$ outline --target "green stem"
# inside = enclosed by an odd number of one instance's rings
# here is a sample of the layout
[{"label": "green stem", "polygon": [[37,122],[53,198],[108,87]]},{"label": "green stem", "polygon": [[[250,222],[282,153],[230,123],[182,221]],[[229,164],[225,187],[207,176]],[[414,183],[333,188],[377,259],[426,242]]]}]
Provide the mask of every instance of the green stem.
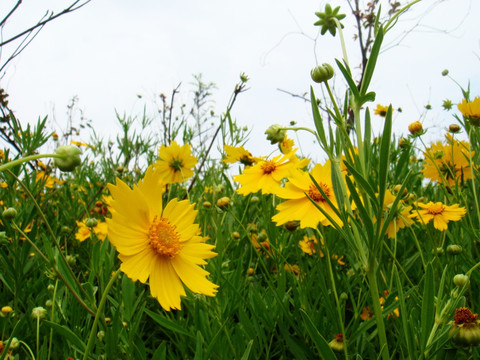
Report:
[{"label": "green stem", "polygon": [[346,46],[343,34],[342,27],[340,23],[336,17],[332,17],[335,22],[337,29],[338,29],[341,43],[343,56],[345,63],[349,66],[348,56],[347,55]]},{"label": "green stem", "polygon": [[[55,319],[55,302],[58,284],[58,278],[55,282],[55,285],[52,300],[52,308],[50,321],[53,323]],[[49,345],[48,350],[48,354],[47,359],[49,359],[51,358],[51,354],[53,339],[53,328],[51,328],[50,331]]]},{"label": "green stem", "polygon": [[39,328],[40,320],[40,316],[37,316],[37,320],[36,333],[36,351],[37,359],[39,356]]},{"label": "green stem", "polygon": [[94,344],[94,340],[96,335],[96,331],[99,319],[102,315],[104,306],[107,298],[108,293],[118,276],[121,271],[122,270],[118,269],[111,278],[105,289],[103,293],[95,315],[94,322],[91,329],[88,341],[84,355],[83,360],[87,360],[90,352],[92,349]]},{"label": "green stem", "polygon": [[18,159],[9,162],[0,166],[0,171],[3,171],[9,169],[14,166],[30,161],[35,160],[42,158],[63,158],[66,156],[54,154],[36,154],[38,155],[33,155]]},{"label": "green stem", "polygon": [[373,307],[373,310],[375,317],[379,339],[381,352],[381,356],[383,360],[389,360],[390,358],[383,316],[383,312],[381,307],[379,293],[377,284],[376,267],[373,263],[374,259],[370,259],[368,268],[366,272],[367,277],[369,282],[369,287],[371,295]]},{"label": "green stem", "polygon": [[384,27],[385,31],[385,33],[393,27],[393,26],[394,25],[390,26],[393,22],[395,22],[398,17],[404,12],[410,8],[410,7],[419,2],[423,0],[415,0],[410,3],[406,5],[397,12],[387,23]]}]

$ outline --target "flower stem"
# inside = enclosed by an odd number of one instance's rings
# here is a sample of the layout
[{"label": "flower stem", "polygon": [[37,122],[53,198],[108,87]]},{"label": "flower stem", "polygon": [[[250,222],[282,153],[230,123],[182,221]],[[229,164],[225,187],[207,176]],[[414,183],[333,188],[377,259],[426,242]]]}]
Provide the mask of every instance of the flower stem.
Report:
[{"label": "flower stem", "polygon": [[3,171],[9,169],[14,166],[30,161],[35,160],[42,158],[64,158],[64,156],[55,154],[36,154],[38,155],[33,155],[14,160],[0,166],[0,171]]},{"label": "flower stem", "polygon": [[106,287],[103,293],[95,315],[94,322],[91,329],[88,341],[84,355],[83,360],[87,360],[90,352],[93,348],[96,331],[99,319],[103,312],[103,310],[107,297],[109,291],[113,284],[117,278],[121,270],[119,268],[111,278]]},{"label": "flower stem", "polygon": [[371,295],[374,313],[376,322],[380,345],[381,353],[381,358],[384,360],[389,360],[390,358],[387,339],[386,337],[385,326],[383,318],[382,310],[380,302],[379,293],[377,284],[376,267],[371,263],[375,260],[370,258],[370,264],[366,272],[367,277],[369,282],[369,287]]}]

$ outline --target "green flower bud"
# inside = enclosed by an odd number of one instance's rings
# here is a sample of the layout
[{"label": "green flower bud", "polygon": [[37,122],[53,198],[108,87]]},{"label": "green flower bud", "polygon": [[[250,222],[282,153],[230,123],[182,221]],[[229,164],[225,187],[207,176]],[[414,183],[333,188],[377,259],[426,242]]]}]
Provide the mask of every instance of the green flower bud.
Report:
[{"label": "green flower bud", "polygon": [[441,76],[447,76],[449,74],[449,70],[445,69],[446,70],[443,70],[441,74],[443,75]]},{"label": "green flower bud", "polygon": [[254,204],[259,202],[259,198],[256,196],[252,196],[250,200],[250,203]]},{"label": "green flower bud", "polygon": [[45,306],[49,308],[53,306],[53,303],[51,299],[48,299],[47,301],[46,299]]},{"label": "green flower bud", "polygon": [[469,278],[467,275],[463,274],[458,274],[454,276],[453,280],[454,284],[458,287],[463,287],[468,283],[469,279]]},{"label": "green flower bud", "polygon": [[448,110],[447,111],[452,109],[453,105],[452,101],[448,99],[446,99],[445,101],[444,99],[442,106],[444,110]]},{"label": "green flower bud", "polygon": [[89,218],[85,221],[85,225],[90,228],[92,228],[98,225],[98,223],[97,219],[93,218]]},{"label": "green flower bud", "polygon": [[268,141],[269,139],[272,145],[280,142],[284,140],[286,134],[286,130],[280,125],[276,124],[275,125],[271,125],[265,132]]},{"label": "green flower bud", "polygon": [[319,83],[325,82],[333,77],[334,73],[334,69],[331,65],[327,63],[324,63],[320,66],[314,67],[311,71],[311,77],[314,82]]},{"label": "green flower bud", "polygon": [[61,158],[55,158],[54,161],[55,165],[62,171],[69,172],[73,171],[81,163],[81,159],[80,157],[81,151],[78,147],[71,145],[62,145],[57,148],[56,154],[62,156]]},{"label": "green flower bud", "polygon": [[15,208],[11,207],[3,211],[2,215],[5,219],[10,220],[14,219],[18,214],[17,210]]},{"label": "green flower bud", "polygon": [[40,319],[40,320],[44,318],[47,314],[47,310],[42,307],[35,307],[32,311],[31,316],[35,319]]},{"label": "green flower bud", "polygon": [[449,132],[453,133],[457,133],[460,132],[461,128],[458,124],[453,124],[449,125],[449,129],[448,127]]},{"label": "green flower bud", "polygon": [[287,230],[290,231],[294,231],[298,228],[299,224],[299,222],[297,221],[287,221],[284,225]]},{"label": "green flower bud", "polygon": [[[10,342],[9,350],[14,350],[18,349],[20,345],[20,341],[15,337],[13,337]],[[8,359],[9,357],[7,356],[6,358]]]},{"label": "green flower bud", "polygon": [[66,255],[65,258],[68,264],[71,266],[75,265],[76,261],[76,260],[75,256],[71,255]]},{"label": "green flower bud", "polygon": [[460,245],[452,244],[447,246],[447,253],[451,255],[456,255],[460,254],[463,250],[461,246]]},{"label": "green flower bud", "polygon": [[105,332],[101,330],[97,332],[97,337],[99,341],[103,341],[103,340],[105,336]]},{"label": "green flower bud", "polygon": [[340,295],[340,300],[343,301],[349,300],[348,299],[348,294],[344,292],[343,291]]},{"label": "green flower bud", "polygon": [[257,239],[258,242],[266,241],[268,237],[266,233],[262,231],[262,232],[259,233]]}]

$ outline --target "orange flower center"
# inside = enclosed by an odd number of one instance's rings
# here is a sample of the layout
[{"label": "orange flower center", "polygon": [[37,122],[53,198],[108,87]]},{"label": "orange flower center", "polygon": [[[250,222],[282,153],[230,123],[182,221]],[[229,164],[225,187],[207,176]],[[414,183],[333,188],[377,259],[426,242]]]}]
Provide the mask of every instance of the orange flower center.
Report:
[{"label": "orange flower center", "polygon": [[477,314],[473,314],[468,308],[464,307],[460,307],[460,308],[456,310],[454,317],[454,321],[456,325],[476,323],[477,321],[478,316]]},{"label": "orange flower center", "polygon": [[276,165],[272,160],[264,162],[261,166],[261,168],[264,174],[269,174],[276,170]]},{"label": "orange flower center", "polygon": [[[311,184],[307,192],[308,196],[317,202],[323,202],[326,200],[325,199],[315,185],[316,184]],[[318,184],[321,188],[327,197],[330,198],[331,191],[330,187],[326,184],[322,183],[318,183]]]},{"label": "orange flower center", "polygon": [[149,243],[152,248],[158,255],[165,256],[172,258],[178,254],[183,247],[180,241],[180,234],[176,230],[176,226],[171,224],[168,219],[162,217],[158,218],[156,215],[149,229]]},{"label": "orange flower center", "polygon": [[443,213],[445,209],[445,207],[443,204],[439,203],[435,203],[435,204],[430,205],[427,210],[428,213],[433,215],[437,215]]}]

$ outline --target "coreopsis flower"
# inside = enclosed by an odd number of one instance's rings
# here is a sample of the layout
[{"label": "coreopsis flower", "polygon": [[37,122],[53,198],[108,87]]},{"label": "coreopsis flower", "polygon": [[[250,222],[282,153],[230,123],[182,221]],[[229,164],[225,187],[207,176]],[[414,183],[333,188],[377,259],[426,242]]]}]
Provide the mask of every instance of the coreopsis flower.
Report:
[{"label": "coreopsis flower", "polygon": [[449,335],[452,336],[452,340],[456,345],[468,347],[480,345],[480,329],[479,325],[478,314],[473,314],[468,308],[464,307],[459,307],[456,311],[454,315],[454,322],[449,332]]},{"label": "coreopsis flower", "polygon": [[251,153],[244,148],[243,146],[237,147],[232,146],[228,145],[224,145],[224,149],[226,156],[222,161],[225,163],[233,163],[240,162],[246,166],[250,166],[254,164],[258,159],[253,157]]},{"label": "coreopsis flower", "polygon": [[424,134],[423,126],[421,122],[420,121],[416,121],[409,124],[408,129],[412,136],[416,137],[421,135]]},{"label": "coreopsis flower", "polygon": [[181,146],[174,141],[168,146],[162,145],[159,150],[159,158],[155,165],[161,175],[161,180],[168,184],[180,183],[185,181],[193,175],[193,170],[197,162],[197,158],[192,155],[191,148],[189,144]]},{"label": "coreopsis flower", "polygon": [[453,186],[458,182],[466,181],[472,178],[472,172],[470,160],[474,155],[474,151],[470,151],[470,144],[465,141],[458,141],[452,138],[451,134],[447,134],[448,145],[445,145],[440,142],[431,145],[431,147],[427,148],[425,154],[425,162],[422,171],[425,177],[443,184]]},{"label": "coreopsis flower", "polygon": [[81,222],[77,221],[76,223],[78,227],[75,237],[77,240],[81,242],[89,238],[90,238],[92,230],[99,240],[103,241],[106,237],[108,233],[108,228],[107,223],[103,222],[97,222],[96,226],[91,227],[87,226],[86,221],[88,220],[84,220]]},{"label": "coreopsis flower", "polygon": [[417,203],[417,206],[422,209],[417,209],[415,213],[411,216],[416,218],[425,225],[432,220],[435,228],[441,231],[447,230],[448,226],[447,225],[449,221],[459,221],[466,213],[466,209],[463,207],[459,207],[459,204],[455,204],[450,206],[445,205],[440,202],[430,202],[426,204],[422,203]]},{"label": "coreopsis flower", "polygon": [[53,188],[55,185],[55,179],[44,172],[46,171],[38,171],[36,174],[36,182],[41,184],[45,187],[48,188]]},{"label": "coreopsis flower", "polygon": [[475,99],[474,100],[469,102],[465,99],[461,100],[463,101],[457,105],[458,109],[462,114],[462,115],[470,121],[473,125],[478,126],[480,125],[480,97],[475,97]]},{"label": "coreopsis flower", "polygon": [[[344,224],[327,202],[312,180],[307,172],[294,172],[288,179],[288,181],[277,195],[287,201],[280,203],[276,208],[279,212],[271,218],[278,226],[284,224],[289,221],[296,220],[300,221],[300,227],[304,228],[308,227],[315,228],[320,224],[326,226],[333,225],[327,218],[314,204],[311,199],[319,206],[325,210],[329,215],[340,227]],[[330,163],[328,160],[324,165],[318,164],[309,172],[334,206],[338,206],[334,194],[331,179],[331,168]]]},{"label": "coreopsis flower", "polygon": [[[411,214],[412,206],[405,206],[401,200],[397,206],[395,214],[392,220],[389,224],[387,228],[387,234],[389,238],[395,238],[395,235],[399,230],[412,225],[414,222],[411,218]],[[385,193],[384,202],[384,210],[389,212],[396,198],[391,192],[387,189]],[[384,215],[387,217],[388,213]]]},{"label": "coreopsis flower", "polygon": [[255,193],[261,190],[263,194],[276,194],[281,188],[281,180],[287,177],[297,169],[304,167],[308,164],[309,160],[305,159],[299,160],[295,155],[293,150],[291,153],[283,155],[279,155],[269,160],[260,160],[258,163],[251,167],[244,169],[243,173],[235,176],[234,181],[238,182],[242,186],[236,191],[240,194],[245,196],[251,193]]},{"label": "coreopsis flower", "polygon": [[280,151],[284,154],[287,154],[293,151],[294,141],[293,139],[289,139],[286,135],[283,140],[279,143],[279,147]]},{"label": "coreopsis flower", "polygon": [[[317,252],[318,245],[318,241],[314,236],[310,236],[304,235],[303,240],[299,240],[299,245],[302,251],[308,255],[312,255]],[[324,256],[322,252],[320,250],[320,256],[322,257]]]},{"label": "coreopsis flower", "polygon": [[374,111],[374,114],[382,117],[386,117],[387,112],[388,110],[388,106],[384,106],[379,104],[377,104],[377,106]]},{"label": "coreopsis flower", "polygon": [[122,263],[120,269],[134,281],[149,282],[151,293],[165,310],[181,309],[181,296],[186,296],[184,286],[188,287],[191,291],[213,297],[219,287],[205,278],[209,273],[200,266],[206,264],[206,259],[216,256],[212,250],[214,246],[205,243],[207,238],[200,235],[199,225],[194,222],[197,214],[193,204],[186,200],[180,201],[174,198],[165,207],[161,206],[164,187],[160,180],[165,167],[153,169],[150,165],[142,181],[130,188],[118,178],[115,185],[107,184],[113,199],[111,204],[112,210],[112,219],[107,219],[109,241],[114,245],[119,254],[118,256]]}]

